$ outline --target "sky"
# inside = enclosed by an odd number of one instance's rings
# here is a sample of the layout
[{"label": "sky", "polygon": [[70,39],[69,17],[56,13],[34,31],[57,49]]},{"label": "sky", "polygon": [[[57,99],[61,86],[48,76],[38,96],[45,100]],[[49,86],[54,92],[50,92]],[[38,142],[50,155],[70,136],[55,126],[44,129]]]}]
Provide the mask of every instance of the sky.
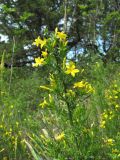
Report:
[{"label": "sky", "polygon": [[0,34],[0,42],[4,41],[6,44],[8,40],[8,36],[7,36]]}]

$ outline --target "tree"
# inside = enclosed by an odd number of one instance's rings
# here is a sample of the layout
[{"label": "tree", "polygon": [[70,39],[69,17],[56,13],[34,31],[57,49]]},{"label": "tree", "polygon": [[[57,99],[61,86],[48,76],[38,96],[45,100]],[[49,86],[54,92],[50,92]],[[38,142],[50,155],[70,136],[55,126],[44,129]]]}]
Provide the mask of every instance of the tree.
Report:
[{"label": "tree", "polygon": [[47,27],[52,32],[58,24],[58,23],[63,17],[64,19],[63,23],[66,23],[66,27],[70,26],[66,31],[69,35],[69,44],[70,48],[78,44],[78,42],[80,46],[84,51],[83,57],[87,54],[90,57],[96,54],[103,59],[104,62],[111,61],[119,61],[120,52],[119,49],[120,40],[119,38],[120,34],[119,27],[120,21],[120,17],[119,13],[120,5],[118,1],[110,0],[105,0],[107,1],[101,0],[96,1],[86,0],[87,1],[71,0],[63,1],[61,0],[57,1],[53,0],[47,1],[49,0],[38,0],[34,1],[30,0],[25,1],[21,0],[1,0],[1,17],[0,32],[5,35],[9,36],[9,40],[7,44],[3,44],[4,48],[6,48],[8,55],[8,62],[10,58],[12,50],[13,42],[13,36],[15,40],[15,47],[14,66],[23,66],[27,64],[31,64],[33,61],[33,57],[36,57],[36,55],[41,53],[40,52],[36,53],[35,48],[31,45],[34,39],[39,35],[42,37],[44,28]]}]

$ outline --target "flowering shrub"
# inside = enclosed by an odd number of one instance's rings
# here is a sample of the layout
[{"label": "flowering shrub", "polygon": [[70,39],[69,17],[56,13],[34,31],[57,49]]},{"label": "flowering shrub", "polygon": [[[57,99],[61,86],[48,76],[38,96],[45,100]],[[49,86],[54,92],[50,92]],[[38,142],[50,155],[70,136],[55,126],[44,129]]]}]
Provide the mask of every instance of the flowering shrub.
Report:
[{"label": "flowering shrub", "polygon": [[[35,62],[32,67],[36,67],[49,66],[48,84],[46,85],[40,85],[40,89],[42,92],[42,90],[46,91],[46,93],[39,105],[43,111],[44,114],[49,111],[55,113],[60,121],[61,121],[63,117],[63,121],[67,121],[62,123],[61,126],[56,123],[56,126],[50,129],[51,135],[47,136],[47,138],[43,133],[42,137],[48,140],[46,140],[46,144],[48,147],[50,151],[50,156],[58,158],[59,156],[56,149],[60,149],[62,144],[66,155],[69,159],[72,156],[78,158],[76,157],[84,156],[84,153],[82,153],[81,147],[81,142],[80,138],[82,133],[82,129],[79,130],[80,125],[79,127],[79,122],[77,118],[78,117],[74,117],[75,112],[80,109],[82,113],[83,111],[84,113],[84,107],[80,106],[81,104],[82,103],[78,100],[84,101],[83,100],[87,95],[88,97],[93,94],[94,94],[95,90],[91,84],[85,80],[80,78],[80,80],[78,80],[84,71],[84,69],[77,66],[77,65],[78,64],[71,60],[67,60],[67,35],[63,32],[58,32],[58,29],[56,28],[54,33],[52,33],[47,37],[43,38],[37,37],[33,43],[36,47],[41,48],[41,52],[39,57],[35,58]],[[69,146],[74,146],[74,147],[76,151],[77,152],[73,153],[72,148],[68,150]],[[93,137],[91,129],[90,131],[86,132],[86,134],[91,134]],[[60,154],[61,158],[65,156]],[[51,117],[52,120],[56,117]],[[76,126],[76,122],[78,126],[77,128]],[[60,127],[57,127],[56,129],[57,124]],[[52,149],[52,148],[54,149],[54,154]],[[68,130],[70,133],[67,134]],[[62,150],[59,152],[63,152]],[[69,157],[69,153],[71,156]]]},{"label": "flowering shrub", "polygon": [[81,62],[67,58],[68,47],[67,36],[64,32],[59,32],[56,27],[55,32],[49,33],[47,31],[44,37],[37,37],[33,43],[34,47],[38,50],[39,56],[35,58],[32,67],[34,71],[33,75],[26,79],[25,78],[21,79],[21,82],[17,80],[21,78],[16,78],[12,92],[8,94],[6,91],[8,85],[5,84],[3,59],[1,65],[1,74],[0,80],[1,84],[0,121],[0,134],[1,138],[0,145],[0,159],[6,160],[19,159],[33,159],[37,160],[42,159],[46,160],[50,159],[63,160],[67,159],[76,160],[96,160],[120,160],[120,138],[119,121],[120,117],[119,113],[120,109],[120,73],[116,71],[115,76],[110,75],[109,67],[104,67],[103,63],[100,60],[93,64],[87,64],[83,68],[79,63]]}]

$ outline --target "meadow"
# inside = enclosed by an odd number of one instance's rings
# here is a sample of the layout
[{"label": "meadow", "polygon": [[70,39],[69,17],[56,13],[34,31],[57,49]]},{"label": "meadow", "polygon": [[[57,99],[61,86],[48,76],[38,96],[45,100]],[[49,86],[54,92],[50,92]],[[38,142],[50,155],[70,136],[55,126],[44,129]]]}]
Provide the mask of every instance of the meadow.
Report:
[{"label": "meadow", "polygon": [[67,35],[63,32],[59,32],[56,27],[55,32],[47,34],[42,38],[38,36],[32,44],[36,49],[40,47],[42,51],[42,55],[35,58],[32,67],[27,66],[22,68],[11,67],[10,69],[4,67],[5,56],[6,52],[3,52],[0,68],[0,90],[1,94],[0,99],[0,160],[78,160],[120,160],[120,80],[120,67],[119,63],[108,63],[106,66],[99,56],[95,55],[91,57],[89,61],[83,65],[79,59],[75,60],[68,59],[66,53],[68,52],[67,41]]}]

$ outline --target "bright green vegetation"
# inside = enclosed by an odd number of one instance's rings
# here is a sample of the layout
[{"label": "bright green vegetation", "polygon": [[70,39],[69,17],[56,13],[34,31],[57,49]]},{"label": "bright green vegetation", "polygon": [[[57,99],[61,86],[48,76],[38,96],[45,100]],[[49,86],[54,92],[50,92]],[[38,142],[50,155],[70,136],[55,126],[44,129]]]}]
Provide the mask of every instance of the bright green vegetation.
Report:
[{"label": "bright green vegetation", "polygon": [[[8,36],[8,42],[0,41],[0,132],[0,160],[120,160],[120,37],[120,5],[118,0],[56,0],[1,0],[0,11],[0,34]],[[59,26],[58,23],[62,18],[64,22],[63,26]],[[68,56],[69,50],[73,52]]]},{"label": "bright green vegetation", "polygon": [[[17,69],[18,68],[5,69],[3,66],[4,57],[2,58],[1,65],[1,100],[0,104],[1,109],[0,114],[0,133],[1,137],[0,146],[1,159],[15,159],[19,160],[26,159],[33,159],[37,160],[42,159],[55,159],[62,160],[71,158],[77,160],[86,160],[93,159],[102,160],[112,159],[119,160],[120,156],[120,131],[119,126],[120,114],[119,116],[120,108],[120,66],[116,63],[104,65],[100,58],[94,57],[94,64],[92,60],[85,66],[81,66],[79,60],[75,63],[71,60],[67,62],[66,55],[67,51],[66,42],[66,35],[62,32],[58,32],[56,28],[55,33],[51,33],[45,40],[46,41],[42,47],[42,53],[45,53],[40,57],[36,58],[32,68],[28,67]],[[35,40],[37,47],[42,46],[44,39],[43,41],[40,37]]]}]

